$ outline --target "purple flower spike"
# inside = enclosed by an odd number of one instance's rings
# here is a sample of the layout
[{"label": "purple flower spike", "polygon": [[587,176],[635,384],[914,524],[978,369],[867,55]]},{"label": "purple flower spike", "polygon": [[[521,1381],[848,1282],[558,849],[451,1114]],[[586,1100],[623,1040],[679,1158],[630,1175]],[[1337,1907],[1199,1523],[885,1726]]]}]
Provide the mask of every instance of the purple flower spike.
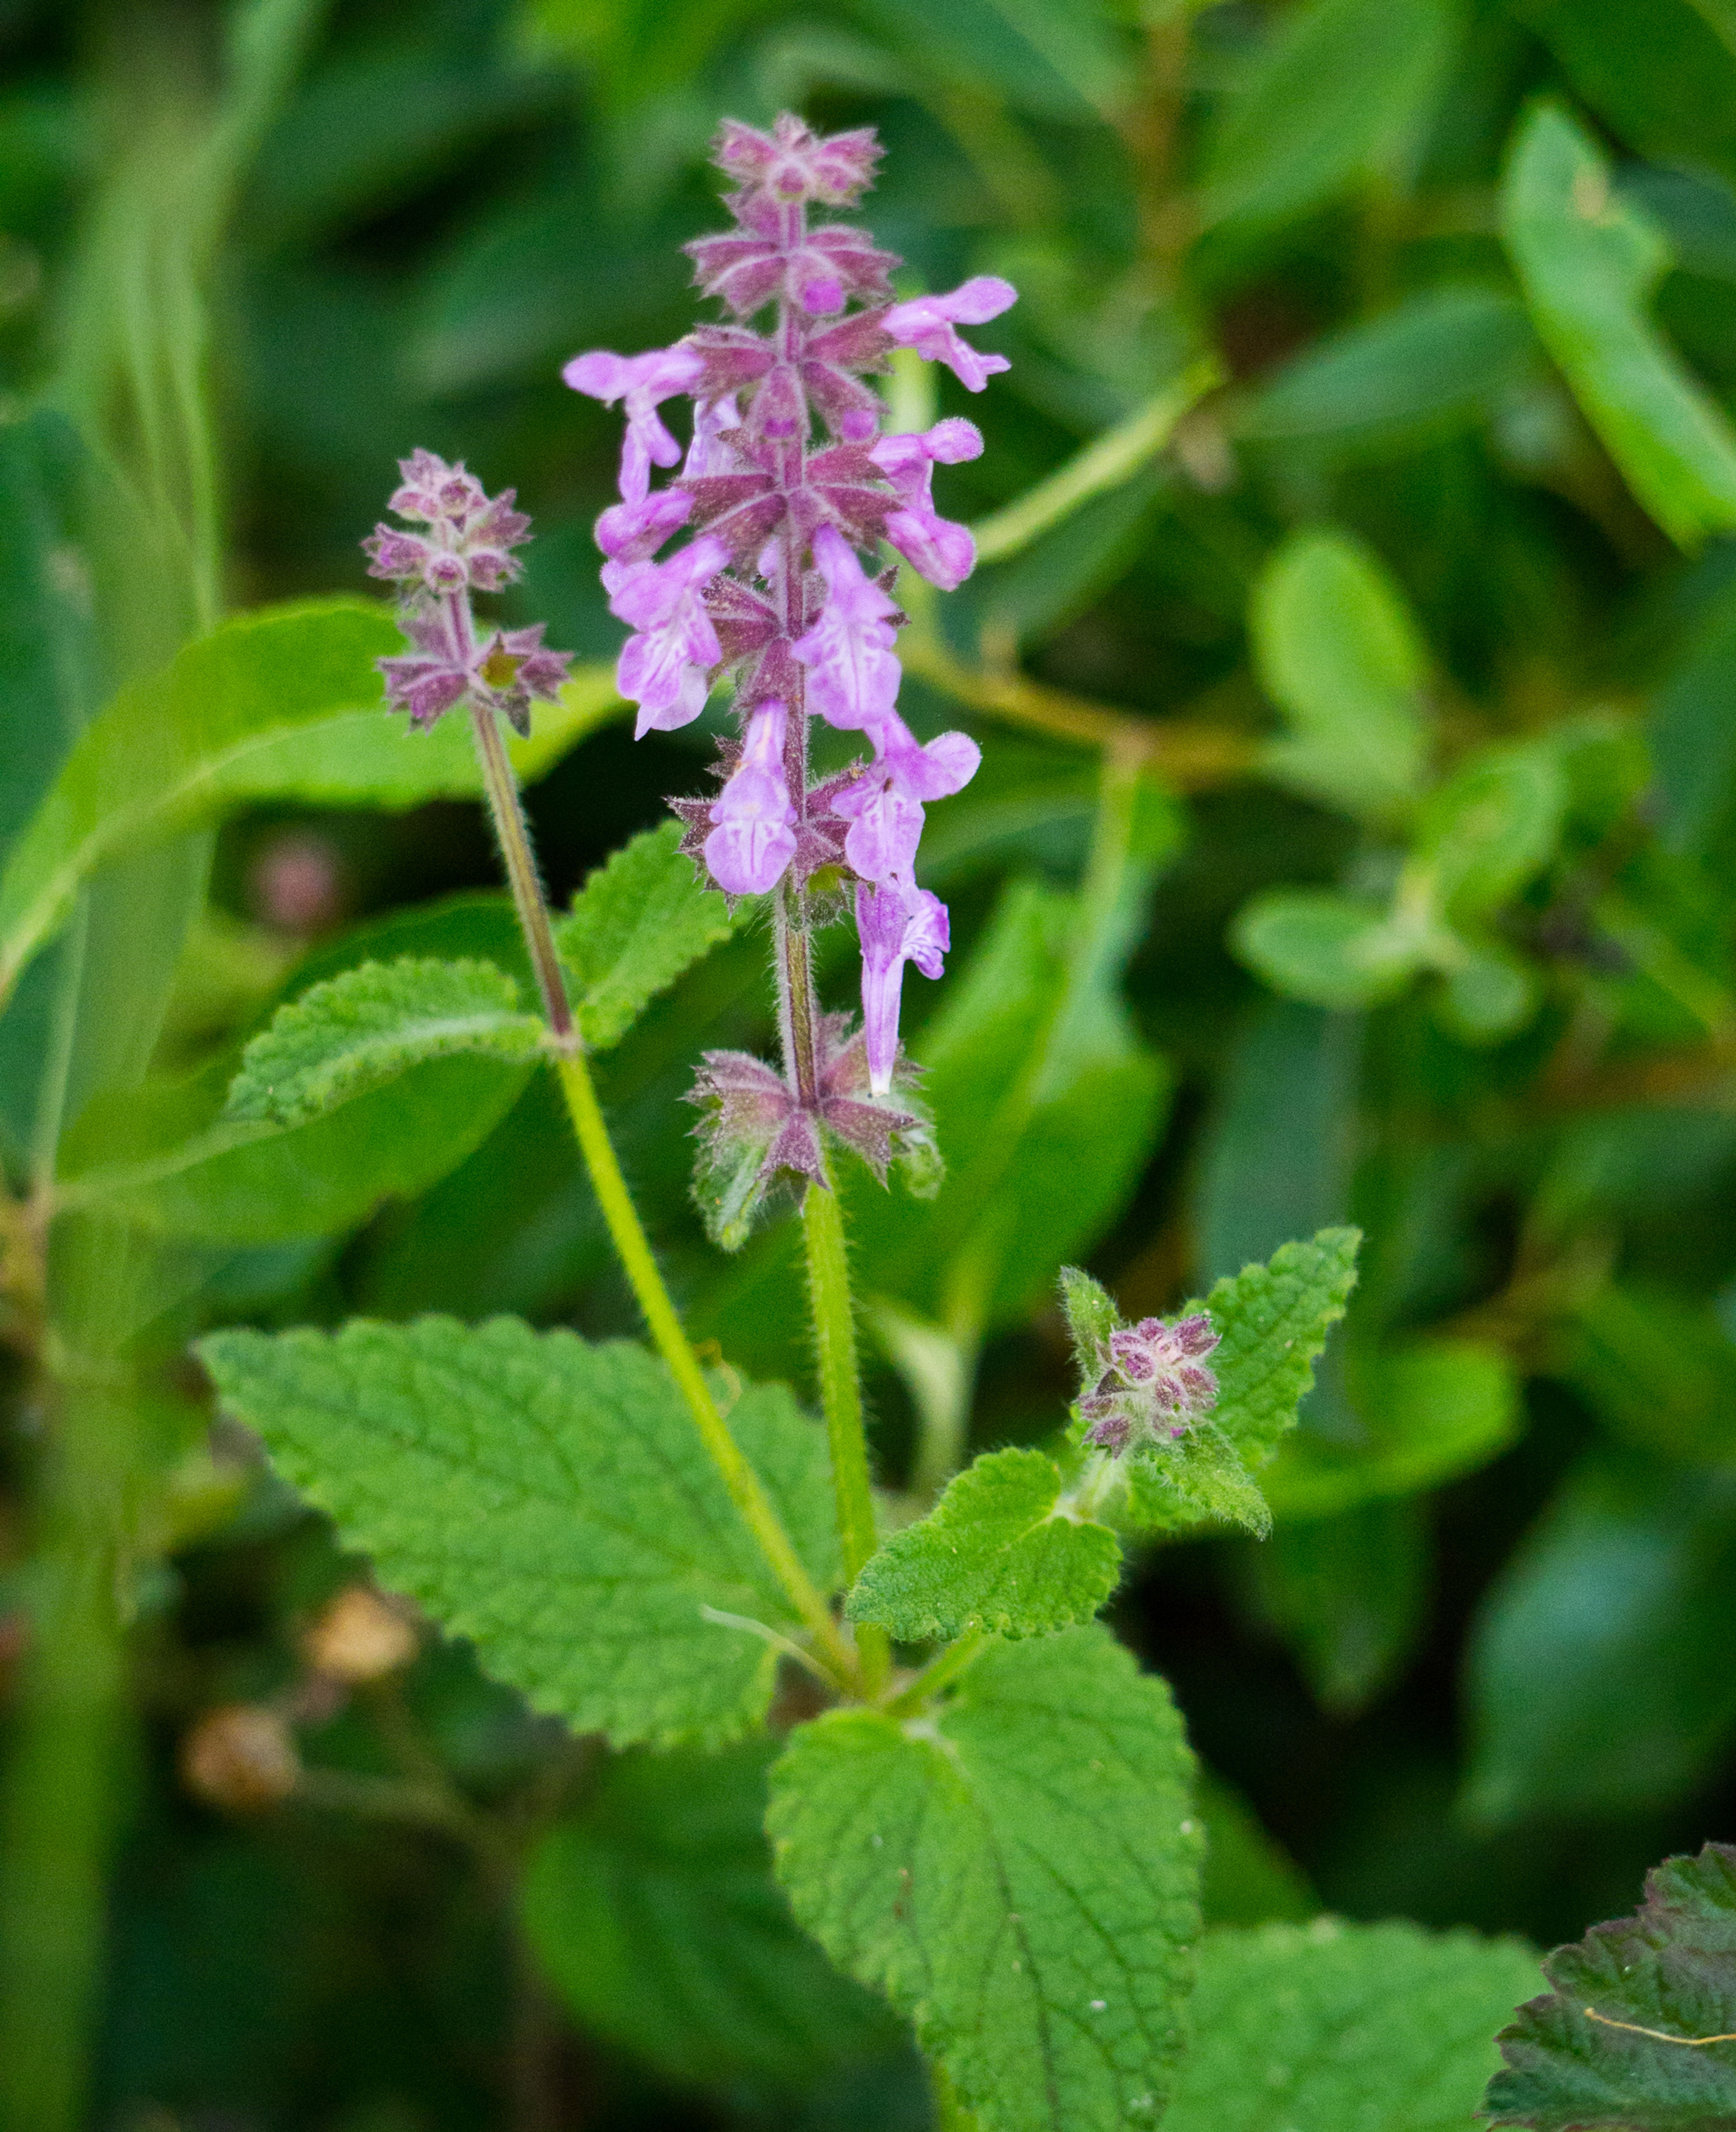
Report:
[{"label": "purple flower spike", "polygon": [[722,544],[707,535],[663,564],[616,562],[605,565],[604,581],[611,593],[611,611],[636,629],[623,647],[617,665],[617,684],[624,698],[640,705],[635,738],[653,729],[672,730],[692,722],[703,710],[708,691],[707,672],[722,656],[717,631],[702,600],[703,589],[718,574],[728,556]]},{"label": "purple flower spike", "polygon": [[680,344],[626,358],[607,351],[595,351],[576,357],[561,372],[568,387],[609,405],[623,399],[628,423],[621,457],[619,483],[622,499],[631,503],[643,501],[648,492],[650,465],[673,466],[680,459],[679,448],[656,412],[662,401],[688,390],[703,373],[702,360],[692,348]]},{"label": "purple flower spike", "polygon": [[[976,744],[960,732],[919,746],[896,713],[900,679],[890,548],[938,587],[956,588],[974,566],[971,535],[935,510],[933,471],[981,454],[977,429],[955,416],[914,434],[881,437],[885,406],[872,383],[898,344],[948,363],[974,391],[1007,362],[969,348],[956,329],[994,318],[1015,299],[1009,284],[981,276],[948,295],[894,304],[890,276],[899,262],[861,228],[815,212],[848,207],[870,183],[880,151],[867,131],[825,137],[787,113],[768,132],[727,122],[715,154],[737,187],[727,201],[734,226],[688,246],[698,288],[723,311],[674,347],[631,358],[593,350],[567,365],[568,385],[626,410],[619,502],[596,524],[611,611],[633,627],[617,667],[621,690],[639,705],[638,734],[697,718],[712,685],[730,682],[742,739],[722,747],[717,795],[671,800],[686,829],[680,848],[731,896],[778,896],[784,1072],[719,1054],[702,1077],[700,1201],[713,1234],[732,1248],[779,1175],[824,1184],[826,1141],[851,1148],[883,1177],[895,1156],[917,1190],[938,1174],[920,1110],[902,1087],[894,1105],[898,1007],[905,963],[938,976],[947,937],[945,908],[914,881],[925,805],[961,790],[978,767]],[[862,938],[865,1028],[856,1036],[818,1011],[803,937],[852,903]],[[864,736],[873,754],[814,779],[809,769],[810,719]],[[657,411],[679,391],[694,404],[685,455]],[[679,465],[669,487],[653,493],[650,468]],[[444,508],[438,473],[417,484]],[[685,528],[693,537],[660,561],[664,544]]]},{"label": "purple flower spike", "polygon": [[787,732],[787,714],[784,703],[770,700],[758,706],[751,717],[740,761],[710,812],[714,826],[704,845],[706,862],[719,886],[729,895],[741,896],[768,893],[783,873],[796,848],[795,814],[784,773],[782,757]]},{"label": "purple flower spike", "polygon": [[1000,315],[1018,300],[1013,286],[995,276],[975,276],[947,295],[918,298],[892,308],[881,321],[883,329],[896,344],[910,347],[926,359],[942,362],[971,392],[983,390],[990,376],[1009,368],[1008,358],[996,353],[984,354],[967,344],[954,329],[957,324],[981,324]]},{"label": "purple flower spike", "polygon": [[833,727],[846,730],[871,729],[892,713],[902,676],[894,652],[896,605],[879,585],[867,577],[851,547],[832,526],[821,526],[813,535],[813,553],[827,584],[828,596],[816,623],[791,646],[794,657],[809,667],[808,695],[812,707]]},{"label": "purple flower spike", "polygon": [[864,1027],[871,1094],[880,1097],[890,1091],[899,1049],[898,1030],[904,965],[912,960],[926,977],[939,978],[950,942],[947,910],[933,894],[895,881],[877,888],[861,884],[856,891],[856,911],[863,958],[862,982]]}]

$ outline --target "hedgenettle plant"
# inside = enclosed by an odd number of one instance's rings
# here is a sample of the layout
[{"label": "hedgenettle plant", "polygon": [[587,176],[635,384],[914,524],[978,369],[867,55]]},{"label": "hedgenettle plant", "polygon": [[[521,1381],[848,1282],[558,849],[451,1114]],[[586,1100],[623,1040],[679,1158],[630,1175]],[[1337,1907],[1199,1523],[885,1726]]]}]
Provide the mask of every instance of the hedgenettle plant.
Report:
[{"label": "hedgenettle plant", "polygon": [[[789,116],[769,135],[731,122],[717,143],[736,228],[692,246],[699,286],[731,315],[650,354],[581,354],[566,382],[626,411],[620,498],[597,526],[612,610],[631,626],[617,676],[644,732],[688,724],[727,679],[737,732],[722,747],[716,795],[671,802],[679,822],[634,840],[557,920],[544,901],[501,723],[523,734],[567,670],[537,629],[491,629],[472,603],[513,579],[529,521],[463,468],[418,450],[368,546],[373,573],[397,586],[407,650],[381,660],[390,700],[418,731],[468,717],[540,1004],[533,1013],[500,963],[410,957],[362,964],[306,991],[249,1044],[228,1100],[232,1126],[262,1131],[317,1117],[428,1059],[464,1052],[551,1069],[655,1351],[502,1319],[213,1334],[199,1348],[223,1401],[376,1568],[539,1707],[613,1746],[718,1750],[772,1728],[765,1824],[789,1909],[840,1971],[890,2000],[930,2062],[942,2114],[998,2132],[1157,2123],[1176,2082],[1201,1919],[1193,1765],[1171,1697],[1098,1621],[1131,1544],[1209,1524],[1270,1525],[1255,1476],[1288,1430],[1354,1280],[1356,1232],[1330,1229],[1225,1280],[1173,1320],[1123,1324],[1107,1292],[1081,1272],[1062,1277],[1081,1390],[1051,1450],[1003,1448],[947,1477],[937,1501],[876,1497],[864,1424],[840,1167],[860,1163],[891,1193],[935,1188],[938,1150],[897,1034],[904,967],[940,975],[948,914],[917,876],[925,807],[964,786],[980,757],[962,732],[919,742],[898,713],[896,564],[948,590],[972,568],[971,535],[936,515],[932,471],[982,449],[962,419],[887,435],[872,377],[899,348],[947,365],[974,391],[1005,364],[959,336],[1014,301],[1008,283],[981,276],[949,295],[892,301],[890,257],[855,224],[822,218],[857,200],[880,152],[866,131],[822,139]],[[611,1144],[589,1064],[688,963],[759,913],[769,918],[782,1058],[707,1053],[698,1076],[697,1198],[715,1241],[737,1248],[775,1194],[798,1198],[823,1434],[784,1389],[703,1366],[664,1283]],[[825,925],[853,922],[861,955],[861,1024],[820,1007],[814,941]],[[866,744],[847,768],[815,777],[809,747],[815,718]],[[868,2017],[812,1980],[801,1990],[847,2027]],[[685,454],[659,411],[679,396],[695,410]],[[558,1898],[544,1875],[530,1892],[530,1920]],[[786,1665],[810,1685],[779,1697]]]}]

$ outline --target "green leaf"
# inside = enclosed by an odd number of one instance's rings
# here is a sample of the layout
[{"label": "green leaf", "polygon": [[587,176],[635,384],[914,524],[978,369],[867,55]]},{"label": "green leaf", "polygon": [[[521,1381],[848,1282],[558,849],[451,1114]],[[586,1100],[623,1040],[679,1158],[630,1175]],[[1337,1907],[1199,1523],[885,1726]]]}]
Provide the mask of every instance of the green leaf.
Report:
[{"label": "green leaf", "polygon": [[404,958],[390,963],[372,962],[313,987],[278,1012],[266,1030],[247,1044],[226,1106],[229,1118],[289,1127],[305,1123],[390,1081],[427,1059],[463,1053],[480,1053],[515,1062],[530,1063],[543,1049],[548,1032],[539,1018],[517,1011],[518,987],[511,977],[489,963]]},{"label": "green leaf", "polygon": [[1730,1664],[1729,1623],[1736,1616],[1736,1474],[1662,1467],[1633,1456],[1597,1453],[1575,1468],[1487,1594],[1474,1635],[1467,1672],[1475,1748],[1466,1789],[1469,1809],[1489,1824],[1650,1809],[1690,1789],[1724,1750],[1736,1726],[1736,1669]]},{"label": "green leaf", "polygon": [[1239,958],[1282,996],[1338,1011],[1353,1011],[1395,997],[1404,990],[1422,963],[1419,942],[1380,908],[1330,891],[1279,889],[1257,895],[1244,905],[1230,927],[1230,943]]},{"label": "green leaf", "polygon": [[904,1722],[871,1709],[834,1712],[798,1730],[774,1773],[768,1826],[795,1914],[845,1971],[886,1993],[985,2132],[1113,2132],[1159,2120],[1179,2053],[1201,1840],[1187,1799],[1192,1761],[1168,1693],[1096,1624],[1041,1640],[990,1645],[938,1715]]},{"label": "green leaf", "polygon": [[1579,1942],[1556,1949],[1542,1964],[1552,1992],[1528,2000],[1497,2038],[1506,2066],[1491,2078],[1480,2115],[1499,2125],[1523,2125],[1540,2132],[1719,2132],[1736,2122],[1736,1846],[1709,1842],[1696,1857],[1673,1857],[1647,1875],[1643,1902],[1635,1915],[1592,1928]]},{"label": "green leaf", "polygon": [[770,1851],[762,1826],[774,1741],[758,1738],[714,1755],[635,1753],[609,1763],[574,1816],[553,1828],[532,1853],[520,1890],[520,1916],[535,1953],[585,2029],[633,2053],[676,2083],[720,2086],[747,2082],[780,2089],[808,2084],[831,2067],[895,2049],[900,2032],[883,2008],[858,1986],[842,1976],[794,1922],[772,1875]]},{"label": "green leaf", "polygon": [[[968,1294],[967,1311],[990,1326],[1014,1319],[1048,1289],[1062,1261],[1092,1244],[1132,1189],[1158,1131],[1171,1076],[1135,1035],[1112,979],[1120,946],[1081,962],[1075,900],[1028,881],[1010,885],[941,1010],[911,1046],[926,1075],[922,1088],[948,1175],[931,1201],[860,1183],[850,1194],[851,1239],[865,1288],[909,1304],[933,1321],[950,1322],[955,1294]],[[1119,923],[1139,922],[1144,879],[1131,885]]]},{"label": "green leaf", "polygon": [[1642,156],[1662,164],[1707,165],[1736,180],[1736,26],[1720,0],[1647,0],[1644,36],[1635,36],[1633,17],[1626,0],[1521,0],[1514,12],[1553,49],[1579,94]]},{"label": "green leaf", "polygon": [[1110,1596],[1120,1575],[1121,1548],[1108,1528],[1080,1518],[1062,1503],[1062,1476],[1053,1461],[1037,1450],[1009,1448],[984,1455],[951,1481],[932,1514],[893,1534],[866,1564],[851,1593],[846,1609],[850,1619],[877,1623],[901,1641],[950,1640],[974,1628],[1014,1637],[1044,1635],[1091,1619]]},{"label": "green leaf", "polygon": [[679,854],[683,825],[674,820],[637,836],[587,878],[568,913],[554,928],[558,950],[575,984],[574,1011],[582,1034],[591,1046],[604,1049],[619,1040],[650,999],[672,985],[685,969],[736,929],[723,896],[703,886],[691,860]]},{"label": "green leaf", "polygon": [[1203,214],[1209,223],[1230,218],[1252,227],[1281,223],[1312,210],[1354,182],[1388,166],[1403,151],[1427,113],[1450,60],[1457,34],[1456,11],[1445,0],[1307,0],[1286,11],[1207,140],[1203,165]]},{"label": "green leaf", "polygon": [[1465,1043],[1481,1046],[1504,1040],[1529,1024],[1542,1001],[1542,978],[1528,963],[1500,941],[1486,940],[1465,942],[1464,957],[1449,968],[1433,1005],[1436,1020],[1452,1035]]},{"label": "green leaf", "polygon": [[[478,792],[482,783],[465,720],[450,716],[429,734],[412,737],[385,709],[374,660],[402,648],[400,631],[385,609],[370,603],[339,598],[257,612],[225,622],[184,650],[165,670],[122,690],[87,727],[10,856],[0,882],[0,995],[66,916],[79,884],[98,867],[254,799],[291,795],[314,803],[410,806],[437,796]],[[586,670],[540,723],[535,738],[512,750],[522,775],[538,775],[614,705],[613,684]]]},{"label": "green leaf", "polygon": [[1525,310],[1511,293],[1479,283],[1446,281],[1408,295],[1391,310],[1323,336],[1287,363],[1254,394],[1235,424],[1236,435],[1254,442],[1315,441],[1340,454],[1371,455],[1451,434],[1487,415],[1534,356],[1536,344]]},{"label": "green leaf", "polygon": [[1485,749],[1460,767],[1452,778],[1428,796],[1418,816],[1413,852],[1406,872],[1424,881],[1436,908],[1455,924],[1485,917],[1523,887],[1550,861],[1560,838],[1568,800],[1567,784],[1556,750],[1547,743],[1513,743]]},{"label": "green leaf", "polygon": [[1538,334],[1572,387],[1575,396],[1640,503],[1680,546],[1695,548],[1707,535],[1736,526],[1736,437],[1727,418],[1652,324],[1646,305],[1668,262],[1667,242],[1639,207],[1612,194],[1609,161],[1582,127],[1556,105],[1536,107],[1520,125],[1503,188],[1501,224]]},{"label": "green leaf", "polygon": [[[261,1435],[284,1475],[334,1520],[343,1544],[371,1557],[383,1582],[412,1597],[449,1634],[472,1640],[487,1669],[579,1731],[602,1731],[616,1742],[727,1740],[762,1718],[772,1695],[777,1654],[755,1635],[707,1619],[707,1607],[795,1634],[787,1602],[749,1539],[665,1371],[643,1350],[622,1342],[592,1346],[563,1331],[540,1335],[511,1318],[472,1328],[431,1317],[403,1327],[355,1320],[337,1333],[222,1332],[199,1347],[225,1408]],[[730,1409],[730,1423],[819,1583],[829,1589],[838,1576],[824,1442],[779,1385],[746,1390]]]},{"label": "green leaf", "polygon": [[1358,1085],[1363,1052],[1363,1025],[1357,1018],[1269,997],[1259,1001],[1234,1049],[1209,1129],[1192,1212],[1200,1270],[1209,1279],[1232,1273],[1248,1262],[1265,1260],[1285,1241],[1341,1220],[1350,1203],[1350,1173],[1355,1151]]},{"label": "green leaf", "polygon": [[1257,1924],[1276,1920],[1302,1921],[1318,1914],[1321,1905],[1302,1870],[1269,1833],[1240,1793],[1202,1766],[1196,1784],[1196,1811],[1205,1829],[1206,1850],[1201,1885],[1201,1908],[1206,1927]]},{"label": "green leaf", "polygon": [[1710,1309],[1697,1308],[1660,1284],[1605,1284],[1580,1302],[1559,1336],[1553,1360],[1556,1368],[1579,1389],[1605,1427],[1625,1443],[1668,1459],[1736,1467],[1736,1348]]},{"label": "green leaf", "polygon": [[[1182,1529],[1207,1522],[1240,1525],[1262,1536],[1271,1528],[1271,1511],[1252,1475],[1267,1463],[1283,1437],[1295,1426],[1297,1406],[1313,1381],[1312,1363],[1322,1351],[1330,1326],[1342,1316],[1354,1282],[1360,1232],[1336,1227],[1282,1246],[1266,1265],[1252,1265],[1216,1284],[1204,1303],[1189,1302],[1182,1315],[1206,1311],[1220,1337],[1210,1362],[1218,1381],[1219,1396],[1211,1414],[1170,1445],[1134,1445],[1119,1461],[1125,1486],[1117,1513],[1131,1529]],[[1082,1379],[1094,1376],[1102,1359],[1086,1350],[1079,1357]]]},{"label": "green leaf", "polygon": [[1430,1590],[1429,1534],[1422,1506],[1414,1499],[1365,1502],[1332,1517],[1280,1526],[1252,1564],[1262,1607],[1291,1649],[1321,1707],[1340,1716],[1356,1715],[1394,1677],[1427,1624]]},{"label": "green leaf", "polygon": [[1285,713],[1292,732],[1263,749],[1262,765],[1278,781],[1357,815],[1382,820],[1403,813],[1422,788],[1429,738],[1422,697],[1428,675],[1428,656],[1402,592],[1370,550],[1345,533],[1319,527],[1295,533],[1274,552],[1256,583],[1249,611],[1255,663],[1266,692]]},{"label": "green leaf", "polygon": [[1163,2132],[1465,2132],[1496,2052],[1489,2037],[1503,2006],[1535,1983],[1536,1958],[1514,1940],[1484,1940],[1465,1931],[1432,1936],[1407,1923],[1357,1926],[1325,1918],[1306,1925],[1271,1924],[1253,1931],[1215,1931],[1201,1944],[1192,2024],[1195,2039],[1184,2063]]},{"label": "green leaf", "polygon": [[1216,1284],[1203,1304],[1220,1337],[1211,1361],[1220,1387],[1213,1419],[1244,1455],[1264,1460],[1294,1423],[1297,1406],[1313,1382],[1313,1363],[1323,1350],[1328,1330],[1342,1316],[1355,1279],[1360,1232],[1352,1227],[1324,1229],[1312,1239],[1284,1244],[1266,1265],[1250,1265]]},{"label": "green leaf", "polygon": [[1497,1347],[1473,1341],[1435,1337],[1414,1341],[1362,1366],[1355,1380],[1355,1409],[1363,1429],[1360,1441],[1343,1443],[1305,1432],[1289,1436],[1264,1477],[1263,1486],[1276,1516],[1288,1520],[1336,1516],[1363,1503],[1422,1492],[1480,1468],[1511,1447],[1523,1419],[1518,1390],[1508,1358]]},{"label": "green leaf", "polygon": [[[225,1119],[223,1106],[238,1061],[229,1054],[189,1081],[151,1081],[122,1098],[89,1104],[63,1143],[60,1170],[64,1203],[98,1206],[155,1232],[250,1246],[333,1235],[356,1225],[387,1197],[416,1195],[463,1161],[492,1132],[518,1096],[528,1075],[525,1065],[485,1055],[429,1059],[330,1112],[292,1127]],[[285,987],[291,1000],[367,960],[407,954],[481,959],[530,976],[507,897],[470,896],[391,915],[308,955]]]},{"label": "green leaf", "polygon": [[1094,1355],[1107,1350],[1110,1337],[1122,1323],[1112,1298],[1101,1283],[1078,1268],[1065,1266],[1060,1270],[1059,1281],[1063,1309],[1075,1352],[1078,1355]]}]

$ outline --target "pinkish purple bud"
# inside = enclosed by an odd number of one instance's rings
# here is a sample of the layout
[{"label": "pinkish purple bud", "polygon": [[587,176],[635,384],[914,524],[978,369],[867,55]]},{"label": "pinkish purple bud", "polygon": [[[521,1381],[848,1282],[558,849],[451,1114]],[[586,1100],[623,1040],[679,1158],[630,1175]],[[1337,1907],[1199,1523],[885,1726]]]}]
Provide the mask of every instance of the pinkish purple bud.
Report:
[{"label": "pinkish purple bud", "polygon": [[787,715],[784,703],[770,700],[759,705],[751,715],[740,761],[710,811],[713,828],[704,845],[705,860],[718,885],[731,896],[767,894],[780,877],[796,849],[795,810],[784,775],[782,756],[787,731]]}]

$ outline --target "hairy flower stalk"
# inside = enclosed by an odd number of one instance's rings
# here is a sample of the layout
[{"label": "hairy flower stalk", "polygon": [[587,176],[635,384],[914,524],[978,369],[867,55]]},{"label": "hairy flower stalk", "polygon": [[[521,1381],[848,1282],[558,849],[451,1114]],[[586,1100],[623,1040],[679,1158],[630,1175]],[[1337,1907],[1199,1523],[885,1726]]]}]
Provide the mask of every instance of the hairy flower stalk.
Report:
[{"label": "hairy flower stalk", "polygon": [[511,551],[529,539],[530,519],[516,510],[513,490],[491,499],[466,468],[420,449],[400,463],[401,481],[388,507],[420,531],[379,524],[364,544],[372,576],[396,583],[400,594],[400,622],[413,651],[379,661],[390,706],[408,709],[412,730],[429,730],[446,712],[463,704],[469,709],[493,818],[516,905],[550,1026],[563,1041],[573,1037],[572,1016],[520,803],[498,723],[502,716],[522,735],[529,735],[531,703],[557,699],[572,655],[543,646],[544,625],[510,631],[479,632],[472,605],[473,590],[497,591],[518,576],[520,568]]},{"label": "hairy flower stalk", "polygon": [[[952,293],[893,304],[888,274],[898,262],[853,224],[810,221],[810,209],[848,207],[868,185],[880,151],[869,131],[822,137],[787,114],[769,135],[731,122],[722,128],[716,160],[739,188],[728,199],[736,228],[689,246],[700,290],[720,300],[733,322],[700,327],[673,347],[631,357],[593,350],[566,366],[568,385],[626,411],[619,501],[597,523],[611,611],[632,627],[618,666],[621,692],[638,706],[637,734],[689,723],[720,679],[732,678],[740,739],[723,749],[717,796],[671,802],[688,828],[683,846],[728,896],[772,897],[783,1071],[737,1054],[709,1054],[694,1095],[703,1112],[701,1199],[715,1236],[737,1244],[755,1207],[780,1176],[827,1185],[826,1136],[852,1146],[882,1176],[894,1154],[920,1156],[927,1143],[899,1052],[899,1006],[905,964],[938,977],[948,942],[946,908],[915,879],[925,805],[960,790],[978,766],[976,744],[957,732],[921,746],[898,715],[897,607],[882,541],[939,587],[956,588],[975,561],[971,535],[934,511],[932,470],[981,452],[975,425],[952,417],[920,434],[881,436],[882,401],[866,382],[900,344],[947,364],[974,391],[1006,361],[970,348],[956,329],[994,318],[1015,300],[1008,283],[980,276]],[[861,1030],[818,1010],[810,937],[818,909],[854,915],[862,946]],[[862,737],[871,752],[842,773],[810,780],[812,717]],[[677,396],[693,401],[691,441],[684,454],[659,411]],[[652,468],[679,468],[670,486],[652,489]],[[683,528],[693,537],[660,561],[658,552]]]}]

